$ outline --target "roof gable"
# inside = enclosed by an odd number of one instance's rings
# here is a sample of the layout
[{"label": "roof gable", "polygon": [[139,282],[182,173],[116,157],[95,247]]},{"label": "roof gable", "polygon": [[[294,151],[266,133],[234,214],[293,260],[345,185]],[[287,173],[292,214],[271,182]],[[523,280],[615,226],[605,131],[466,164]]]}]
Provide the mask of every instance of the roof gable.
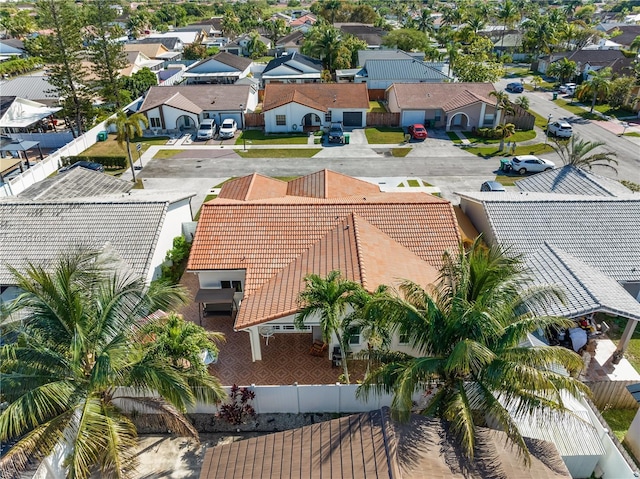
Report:
[{"label": "roof gable", "polygon": [[201,73],[224,72],[244,72],[251,64],[253,60],[224,52],[220,52],[212,57],[205,59],[189,68],[189,73]]},{"label": "roof gable", "polygon": [[287,195],[320,198],[332,198],[380,193],[380,188],[374,184],[345,175],[326,169],[289,181],[287,185]]},{"label": "roof gable", "polygon": [[495,89],[491,83],[395,83],[389,87],[388,91],[394,91],[397,103],[400,109],[433,109],[437,108],[450,110],[460,108],[467,105],[482,101],[488,104],[496,104],[488,99]]},{"label": "roof gable", "polygon": [[219,194],[218,198],[232,199],[246,201],[268,198],[281,197],[285,195],[287,190],[287,182],[255,173],[254,174],[239,178],[228,182],[223,185]]},{"label": "roof gable", "polygon": [[165,104],[170,104],[176,108],[198,113],[202,111],[216,111],[220,110],[239,111],[241,104],[246,105],[253,88],[249,85],[222,85],[209,84],[205,85],[152,86],[147,93],[139,111],[144,112]]},{"label": "roof gable", "polygon": [[263,72],[263,74],[268,73],[272,75],[278,74],[278,72],[320,73],[322,70],[322,61],[301,54],[296,52],[290,55],[283,55],[270,61]]}]

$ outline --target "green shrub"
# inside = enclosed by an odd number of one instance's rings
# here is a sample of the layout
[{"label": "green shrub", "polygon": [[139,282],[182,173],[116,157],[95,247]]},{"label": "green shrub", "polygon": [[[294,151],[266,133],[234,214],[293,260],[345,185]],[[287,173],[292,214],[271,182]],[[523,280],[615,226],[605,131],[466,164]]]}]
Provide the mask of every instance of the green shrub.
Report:
[{"label": "green shrub", "polygon": [[86,161],[98,163],[104,166],[105,170],[118,170],[127,168],[128,164],[126,156],[70,156],[61,158],[62,166],[67,166],[75,163],[79,161]]},{"label": "green shrub", "polygon": [[178,236],[173,239],[173,248],[168,251],[165,257],[165,261],[161,268],[161,281],[166,281],[174,284],[178,283],[185,269],[191,246],[191,244],[182,236]]},{"label": "green shrub", "polygon": [[9,76],[22,74],[43,67],[42,59],[38,57],[34,57],[30,58],[24,59],[19,58],[0,63],[0,76]]},{"label": "green shrub", "polygon": [[500,138],[500,133],[494,128],[481,128],[477,130],[477,135],[482,138],[492,139],[496,139]]}]

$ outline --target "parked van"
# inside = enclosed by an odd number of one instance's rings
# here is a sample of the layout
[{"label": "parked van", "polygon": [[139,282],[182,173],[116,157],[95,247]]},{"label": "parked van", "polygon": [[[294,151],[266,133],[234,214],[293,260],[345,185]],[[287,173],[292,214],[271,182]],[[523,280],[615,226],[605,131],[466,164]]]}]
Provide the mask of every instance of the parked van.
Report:
[{"label": "parked van", "polygon": [[197,140],[207,140],[212,139],[215,135],[217,131],[217,127],[216,123],[214,119],[204,119],[200,124],[199,128],[197,132]]}]

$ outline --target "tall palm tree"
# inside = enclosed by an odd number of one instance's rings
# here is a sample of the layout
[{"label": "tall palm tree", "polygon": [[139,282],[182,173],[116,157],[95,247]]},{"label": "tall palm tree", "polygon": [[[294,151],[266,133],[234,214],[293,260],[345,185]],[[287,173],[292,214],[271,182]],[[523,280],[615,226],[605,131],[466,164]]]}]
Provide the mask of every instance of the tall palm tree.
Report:
[{"label": "tall palm tree", "polygon": [[427,9],[422,9],[421,13],[416,21],[415,26],[416,29],[426,34],[433,32],[434,28],[434,21],[431,15],[431,10]]},{"label": "tall palm tree", "polygon": [[580,100],[591,96],[591,107],[590,111],[592,114],[598,97],[605,97],[608,95],[610,88],[611,68],[608,67],[601,70],[589,72],[589,79],[584,82],[579,89],[577,95]]},{"label": "tall palm tree", "polygon": [[99,471],[100,478],[125,478],[135,466],[136,427],[122,409],[141,408],[154,411],[167,428],[177,433],[197,437],[197,432],[183,414],[197,402],[214,403],[223,399],[224,393],[216,379],[204,373],[177,368],[164,357],[150,353],[149,344],[140,333],[141,320],[159,308],[167,310],[185,301],[184,291],[178,287],[155,284],[150,287],[112,254],[78,250],[61,257],[48,269],[30,264],[23,273],[13,269],[14,283],[23,293],[7,307],[7,313],[23,312],[23,323],[4,325],[17,328],[18,340],[0,347],[0,371],[2,375],[3,399],[9,404],[0,415],[0,441],[17,440],[16,444],[0,460],[0,470],[12,472],[23,470],[31,460],[40,460],[55,452],[64,456],[53,466],[62,469],[66,477],[85,479]]},{"label": "tall palm tree", "polygon": [[575,396],[588,391],[587,387],[575,379],[558,373],[551,366],[563,365],[568,371],[578,371],[582,366],[582,360],[574,352],[562,347],[545,347],[527,348],[519,345],[527,333],[552,326],[567,327],[573,322],[563,318],[535,315],[532,311],[558,298],[558,291],[552,288],[528,288],[520,258],[511,256],[498,247],[485,248],[479,237],[466,251],[461,247],[457,254],[446,255],[439,283],[428,292],[415,283],[407,282],[400,287],[404,296],[378,300],[378,306],[396,326],[397,331],[407,337],[410,345],[419,353],[418,357],[406,356],[387,363],[369,375],[358,390],[358,395],[367,398],[370,394],[393,393],[392,412],[401,419],[408,419],[413,407],[412,397],[416,393],[431,389],[431,393],[421,414],[437,416],[447,421],[467,456],[473,458],[476,445],[476,428],[489,420],[499,425],[520,452],[525,462],[529,462],[529,453],[516,424],[507,408],[512,407],[523,413],[545,410],[562,410],[560,391],[564,390]]},{"label": "tall palm tree", "polygon": [[140,113],[135,113],[129,117],[124,111],[118,111],[115,117],[109,118],[105,124],[106,129],[113,125],[116,129],[116,140],[121,149],[126,143],[126,151],[128,156],[129,164],[132,174],[134,184],[136,180],[134,165],[131,152],[130,143],[133,138],[141,137],[143,133],[142,123],[146,129],[149,123],[146,117]]},{"label": "tall palm tree", "polygon": [[640,35],[636,36],[629,46],[629,50],[633,52],[636,52],[640,51]]},{"label": "tall palm tree", "polygon": [[567,58],[563,58],[555,62],[550,65],[547,70],[547,75],[553,77],[558,78],[559,83],[564,83],[568,80],[572,80],[576,76],[577,72],[577,66],[576,62],[567,59]]},{"label": "tall palm tree", "polygon": [[322,60],[325,70],[333,71],[334,63],[341,45],[341,34],[339,30],[330,25],[322,24],[311,29],[305,39],[303,45],[303,53],[313,56]]},{"label": "tall palm tree", "polygon": [[578,135],[574,135],[569,141],[564,141],[556,140],[552,146],[558,154],[565,165],[571,165],[580,168],[591,170],[593,166],[600,166],[612,169],[613,171],[618,172],[614,165],[619,163],[614,157],[617,156],[615,152],[607,151],[596,153],[589,155],[593,150],[606,144],[605,142],[593,141],[587,141],[580,139]]},{"label": "tall palm tree", "polygon": [[498,8],[496,16],[503,24],[503,28],[501,36],[501,48],[503,47],[504,37],[507,29],[512,26],[517,19],[518,19],[519,13],[517,6],[510,0],[505,0]]},{"label": "tall palm tree", "polygon": [[512,106],[510,101],[509,96],[506,92],[502,90],[498,91],[494,90],[488,94],[496,98],[496,111],[502,111],[500,123],[503,124],[505,123],[506,115],[514,112],[513,106]]},{"label": "tall palm tree", "polygon": [[362,288],[359,284],[342,278],[340,271],[331,271],[325,279],[315,274],[305,276],[305,289],[300,293],[298,298],[301,308],[295,318],[295,325],[301,329],[305,321],[316,315],[320,317],[320,326],[324,342],[329,343],[334,334],[337,338],[342,354],[342,365],[346,384],[350,383],[347,361],[349,334],[344,334],[349,327],[349,309],[356,309]]},{"label": "tall palm tree", "polygon": [[506,139],[515,134],[516,128],[513,123],[504,123],[496,126],[496,131],[500,138],[500,151],[504,150],[505,139]]}]

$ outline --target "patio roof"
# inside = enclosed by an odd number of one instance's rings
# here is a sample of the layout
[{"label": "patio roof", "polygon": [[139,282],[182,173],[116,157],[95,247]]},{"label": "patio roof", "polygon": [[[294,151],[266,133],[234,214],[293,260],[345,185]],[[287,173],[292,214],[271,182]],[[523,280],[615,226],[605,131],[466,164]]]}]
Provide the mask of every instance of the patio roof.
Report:
[{"label": "patio roof", "polygon": [[5,140],[0,143],[0,151],[27,151],[39,145],[39,142],[35,141],[21,140],[14,140],[10,142]]},{"label": "patio roof", "polygon": [[21,159],[7,158],[0,158],[0,174],[4,174],[4,173],[9,171],[15,169],[15,167],[19,165],[22,161]]},{"label": "patio roof", "polygon": [[48,107],[43,104],[22,98],[16,97],[9,107],[6,110],[0,119],[0,128],[25,128],[30,126],[39,121],[48,117],[62,109],[61,107]]},{"label": "patio roof", "polygon": [[218,289],[201,289],[197,292],[194,300],[196,303],[219,304],[232,304],[233,302],[235,291],[233,288],[222,288]]}]

